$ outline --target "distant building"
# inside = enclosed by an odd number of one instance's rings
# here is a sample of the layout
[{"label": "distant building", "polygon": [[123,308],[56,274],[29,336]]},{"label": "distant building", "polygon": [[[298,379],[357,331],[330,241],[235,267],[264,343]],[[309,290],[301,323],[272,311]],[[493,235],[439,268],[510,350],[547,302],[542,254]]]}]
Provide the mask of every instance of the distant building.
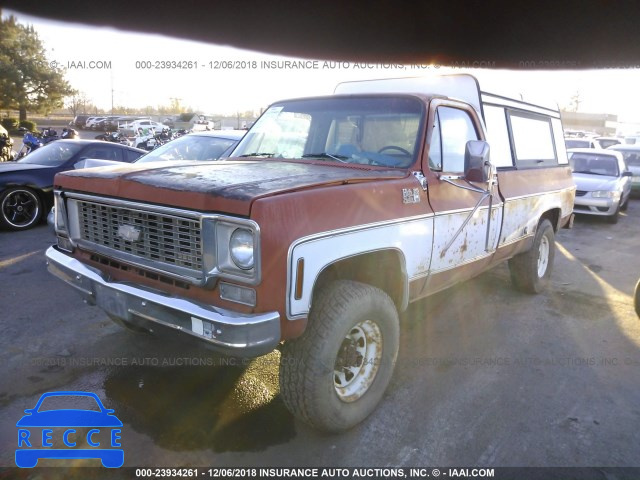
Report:
[{"label": "distant building", "polygon": [[617,115],[609,114],[600,114],[563,111],[560,111],[564,130],[577,130],[596,133],[599,135],[615,135],[618,126]]},{"label": "distant building", "polygon": [[255,117],[233,116],[223,116],[219,117],[220,127],[222,129],[247,129],[252,126],[256,119]]}]

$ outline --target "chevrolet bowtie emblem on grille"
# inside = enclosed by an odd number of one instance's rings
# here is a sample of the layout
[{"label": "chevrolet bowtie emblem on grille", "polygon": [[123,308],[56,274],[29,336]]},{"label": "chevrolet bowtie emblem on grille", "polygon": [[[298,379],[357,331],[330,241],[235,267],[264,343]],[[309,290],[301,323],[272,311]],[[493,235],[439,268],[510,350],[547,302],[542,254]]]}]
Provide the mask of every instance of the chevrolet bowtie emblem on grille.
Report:
[{"label": "chevrolet bowtie emblem on grille", "polygon": [[118,228],[118,236],[126,241],[135,242],[139,241],[141,234],[141,230],[131,225],[122,224]]}]

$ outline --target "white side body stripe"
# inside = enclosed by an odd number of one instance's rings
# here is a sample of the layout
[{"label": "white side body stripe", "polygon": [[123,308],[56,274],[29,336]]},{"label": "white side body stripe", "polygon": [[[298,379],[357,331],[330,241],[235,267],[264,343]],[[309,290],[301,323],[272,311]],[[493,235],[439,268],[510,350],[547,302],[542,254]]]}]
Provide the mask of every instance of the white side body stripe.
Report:
[{"label": "white side body stripe", "polygon": [[[389,249],[398,251],[403,254],[408,280],[428,274],[433,238],[433,214],[411,219],[400,219],[391,223],[376,224],[318,234],[298,240],[289,248],[288,296],[287,315],[290,319],[307,315],[311,303],[312,289],[319,274],[327,266],[338,260],[373,251]],[[303,291],[301,298],[296,300],[293,286],[296,284],[296,266],[298,258],[304,258],[305,266],[304,270]]]}]

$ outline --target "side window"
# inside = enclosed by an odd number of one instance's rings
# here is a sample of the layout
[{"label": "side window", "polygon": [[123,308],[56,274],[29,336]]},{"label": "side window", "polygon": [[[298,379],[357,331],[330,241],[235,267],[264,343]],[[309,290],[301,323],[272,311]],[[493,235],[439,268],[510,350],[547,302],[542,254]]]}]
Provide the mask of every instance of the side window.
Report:
[{"label": "side window", "polygon": [[485,102],[484,107],[484,114],[486,125],[486,130],[487,140],[490,146],[490,157],[492,164],[498,167],[513,167],[514,163],[511,151],[509,132],[507,124],[507,119],[504,107],[500,106],[489,105]]},{"label": "side window", "polygon": [[103,146],[92,146],[88,148],[83,152],[82,157],[93,159],[98,159],[119,161],[123,161],[122,155],[119,149],[105,145]]},{"label": "side window", "polygon": [[438,109],[435,114],[434,121],[434,125],[431,139],[431,143],[429,149],[429,165],[430,169],[439,171],[442,170],[442,151],[441,147],[442,143],[441,138],[439,115],[438,113],[440,109]]},{"label": "side window", "polygon": [[441,132],[442,170],[446,172],[464,172],[464,158],[466,143],[470,140],[478,140],[478,136],[473,123],[469,115],[466,111],[450,107],[438,107],[439,124]]},{"label": "side window", "polygon": [[512,139],[512,143],[514,147],[516,162],[519,167],[544,167],[558,164],[551,123],[549,117],[527,112],[522,112],[510,111],[509,117]]},{"label": "side window", "polygon": [[124,150],[123,152],[125,156],[125,161],[128,162],[132,162],[138,159],[142,154],[134,151],[128,150]]}]

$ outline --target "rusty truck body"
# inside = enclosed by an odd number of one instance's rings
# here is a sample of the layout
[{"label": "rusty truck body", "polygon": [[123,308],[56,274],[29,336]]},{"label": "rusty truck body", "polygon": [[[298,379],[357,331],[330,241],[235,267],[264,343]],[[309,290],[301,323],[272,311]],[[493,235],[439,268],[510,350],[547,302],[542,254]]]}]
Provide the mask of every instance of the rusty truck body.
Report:
[{"label": "rusty truck body", "polygon": [[483,91],[472,75],[340,83],[334,95],[277,102],[264,111],[228,160],[202,163],[164,162],[81,170],[59,174],[55,181],[57,244],[47,251],[49,270],[75,288],[89,303],[101,306],[116,322],[131,328],[187,338],[227,355],[254,357],[281,348],[280,385],[284,402],[297,417],[320,429],[339,432],[360,422],[377,406],[391,378],[399,346],[399,315],[409,303],[447,288],[508,260],[515,287],[536,294],[549,282],[554,255],[554,231],[571,224],[575,189],[566,153],[558,108]]}]

